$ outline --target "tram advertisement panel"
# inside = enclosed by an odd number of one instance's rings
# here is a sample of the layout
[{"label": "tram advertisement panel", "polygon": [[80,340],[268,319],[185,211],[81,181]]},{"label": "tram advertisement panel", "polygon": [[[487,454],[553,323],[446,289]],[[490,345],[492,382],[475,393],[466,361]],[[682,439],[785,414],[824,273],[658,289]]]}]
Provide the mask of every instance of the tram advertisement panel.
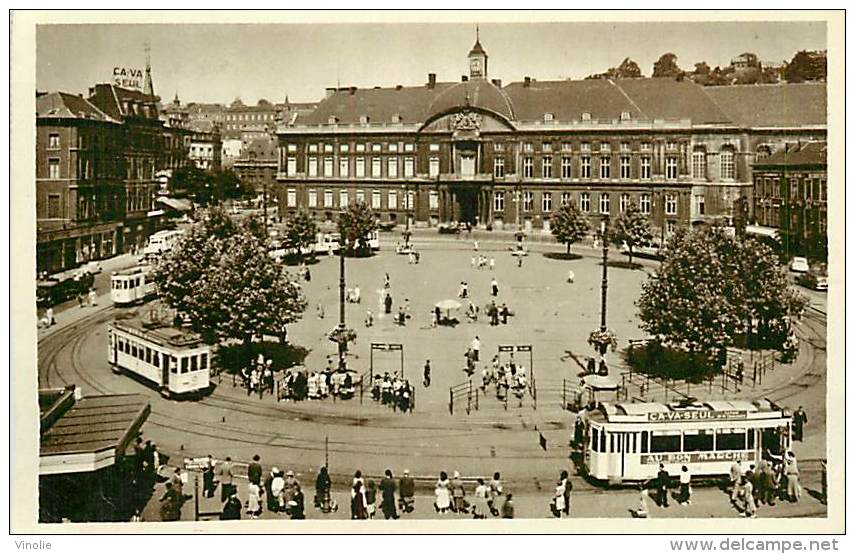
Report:
[{"label": "tram advertisement panel", "polygon": [[748,415],[748,411],[740,410],[712,411],[697,410],[689,410],[685,411],[651,412],[647,414],[648,421],[655,422],[686,421],[718,420],[741,419],[747,419]]},{"label": "tram advertisement panel", "polygon": [[742,462],[755,460],[755,452],[752,450],[744,451],[728,451],[706,452],[678,453],[646,454],[641,454],[641,463],[647,465],[655,465],[661,463],[696,463],[730,461],[738,461]]}]

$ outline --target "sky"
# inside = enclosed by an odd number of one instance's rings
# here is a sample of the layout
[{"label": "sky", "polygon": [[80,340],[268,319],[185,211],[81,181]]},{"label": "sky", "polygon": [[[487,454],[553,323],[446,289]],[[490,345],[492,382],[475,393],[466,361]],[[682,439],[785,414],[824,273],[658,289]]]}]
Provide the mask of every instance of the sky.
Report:
[{"label": "sky", "polygon": [[[426,82],[428,73],[437,73],[437,81],[457,81],[468,72],[467,55],[475,40],[475,23],[313,24],[51,24],[36,27],[36,83],[38,90],[85,93],[92,84],[110,81],[114,67],[145,68],[145,42],[150,43],[152,74],[156,93],[168,102],[177,93],[182,101],[229,103],[238,97],[248,104],[263,98],[273,102],[305,102],[322,100],[326,86],[417,86]],[[580,79],[618,65],[626,56],[636,60],[645,76],[651,75],[653,63],[665,52],[674,52],[682,69],[692,69],[697,61],[706,61],[711,68],[728,65],[731,58],[745,51],[756,53],[762,61],[789,61],[796,51],[826,49],[825,22],[656,22],[634,23],[579,22],[538,23],[486,23],[480,24],[480,41],[488,55],[489,78],[502,79],[503,85],[529,76],[537,80]]]}]

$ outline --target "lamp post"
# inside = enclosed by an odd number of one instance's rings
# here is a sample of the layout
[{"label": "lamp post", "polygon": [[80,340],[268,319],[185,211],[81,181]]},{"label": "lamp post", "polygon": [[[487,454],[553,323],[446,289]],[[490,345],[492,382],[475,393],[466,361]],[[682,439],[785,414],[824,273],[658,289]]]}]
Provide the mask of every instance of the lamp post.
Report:
[{"label": "lamp post", "polygon": [[[604,332],[607,330],[606,324],[607,302],[607,298],[608,278],[607,274],[608,252],[608,239],[607,235],[608,229],[608,217],[606,214],[601,221],[601,239],[603,243],[603,269],[602,273],[601,312],[600,330]],[[602,344],[600,353],[604,355],[606,350],[606,346]]]},{"label": "lamp post", "polygon": [[[341,242],[339,245],[339,264],[340,268],[339,291],[339,319],[338,328],[340,340],[338,341],[339,363],[339,370],[344,371],[346,368],[346,361],[347,341],[345,337],[346,330],[345,317],[346,310],[345,305],[346,282],[345,277],[345,255],[346,237],[344,233],[341,233]],[[345,213],[343,210],[338,214],[340,218],[344,217]]]}]

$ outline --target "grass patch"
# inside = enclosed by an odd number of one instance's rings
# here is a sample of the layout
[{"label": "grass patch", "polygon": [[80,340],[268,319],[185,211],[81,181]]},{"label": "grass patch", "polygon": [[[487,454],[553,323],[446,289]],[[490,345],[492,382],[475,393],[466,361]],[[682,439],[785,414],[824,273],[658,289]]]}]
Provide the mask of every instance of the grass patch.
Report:
[{"label": "grass patch", "polygon": [[582,257],[581,255],[573,253],[561,252],[547,252],[543,254],[544,258],[565,261],[571,261],[581,259]]},{"label": "grass patch", "polygon": [[[623,260],[608,260],[608,267],[611,268],[623,269],[634,270],[642,269],[644,267],[642,265],[634,262],[633,263]],[[602,266],[602,262],[600,262],[599,266]]]}]

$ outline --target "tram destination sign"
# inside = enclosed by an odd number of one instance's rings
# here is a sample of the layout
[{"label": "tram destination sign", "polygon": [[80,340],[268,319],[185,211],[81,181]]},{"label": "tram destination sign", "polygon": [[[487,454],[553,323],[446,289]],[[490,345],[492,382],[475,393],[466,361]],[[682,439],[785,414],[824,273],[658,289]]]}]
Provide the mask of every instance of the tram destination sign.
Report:
[{"label": "tram destination sign", "polygon": [[717,420],[747,419],[748,412],[743,410],[708,411],[696,410],[685,410],[687,411],[669,412],[651,412],[647,414],[648,421],[655,422],[667,422]]},{"label": "tram destination sign", "polygon": [[733,451],[698,452],[682,453],[641,454],[641,463],[647,465],[653,465],[661,463],[697,463],[731,461],[753,461],[755,458],[755,452],[751,450],[742,451],[737,450]]}]

